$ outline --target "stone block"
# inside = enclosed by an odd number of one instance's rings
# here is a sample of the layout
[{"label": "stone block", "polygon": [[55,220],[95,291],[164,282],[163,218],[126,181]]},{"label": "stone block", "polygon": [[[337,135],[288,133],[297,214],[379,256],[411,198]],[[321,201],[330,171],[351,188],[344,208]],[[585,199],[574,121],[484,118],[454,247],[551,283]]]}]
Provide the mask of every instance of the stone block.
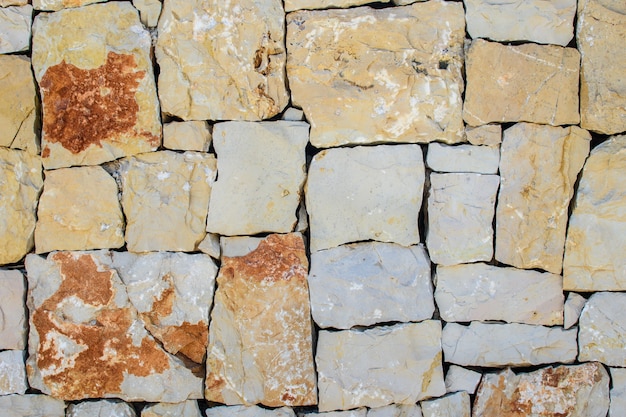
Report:
[{"label": "stone block", "polygon": [[465,391],[470,394],[474,394],[482,378],[482,373],[455,365],[450,365],[446,374],[445,379],[446,392],[451,393],[449,392]]},{"label": "stone block", "polygon": [[16,395],[0,396],[0,408],[5,413],[5,417],[66,417],[65,410],[66,404],[62,401],[46,395],[31,394],[23,395]]},{"label": "stone block", "polygon": [[[341,8],[345,8],[367,4],[371,2],[371,0],[285,0],[285,11],[288,12],[304,9],[320,9]],[[389,3],[391,0],[382,0],[381,3]]]},{"label": "stone block", "polygon": [[366,417],[422,417],[421,407],[417,404],[392,404],[386,406],[375,408],[371,408],[367,410]]},{"label": "stone block", "polygon": [[141,410],[141,417],[203,417],[198,405],[198,402],[194,400],[189,400],[179,403],[160,403],[148,405]]},{"label": "stone block", "polygon": [[609,366],[626,367],[626,312],[623,307],[626,302],[626,293],[597,292],[591,295],[582,311],[579,319],[578,340],[579,353],[578,360],[582,362],[587,361],[598,361]]},{"label": "stone block", "polygon": [[572,327],[578,322],[580,314],[587,300],[579,294],[575,293],[569,293],[566,301],[564,307],[564,328],[567,329]]},{"label": "stone block", "polygon": [[161,13],[162,7],[162,2],[159,0],[132,0],[133,6],[139,10],[140,14],[140,19],[143,24],[148,27],[153,28],[157,26],[159,17]]},{"label": "stone block", "polygon": [[25,5],[23,6],[13,6],[0,8],[0,33],[2,33],[2,37],[0,37],[0,54],[12,53],[17,52],[26,51],[30,49],[30,43],[33,8],[31,5]]},{"label": "stone block", "polygon": [[0,351],[0,396],[11,394],[15,394],[24,395],[28,388],[28,384],[26,375],[25,356],[25,352],[21,350],[7,350],[3,351]]},{"label": "stone block", "polygon": [[256,406],[217,406],[206,409],[206,417],[295,417],[295,413],[291,408],[285,407],[270,409],[263,408]]},{"label": "stone block", "polygon": [[100,401],[82,402],[68,405],[66,416],[69,417],[92,417],[97,416],[126,417],[136,417],[136,413],[131,405],[122,401],[116,400],[98,400]]},{"label": "stone block", "polygon": [[500,124],[488,124],[474,127],[470,126],[466,126],[465,132],[466,134],[466,138],[471,145],[483,145],[492,146],[499,145],[502,140],[502,128]]},{"label": "stone block", "polygon": [[434,171],[441,172],[449,172],[470,173],[493,174],[497,174],[500,158],[499,147],[487,146],[461,145],[452,146],[439,143],[432,143],[428,145],[426,161],[426,165]]},{"label": "stone block", "polygon": [[471,417],[471,407],[469,394],[464,391],[460,391],[460,392],[449,394],[443,397],[421,402],[423,417]]},{"label": "stone block", "polygon": [[32,0],[33,5],[36,10],[54,11],[58,11],[67,8],[75,8],[95,3],[100,3],[108,0]]},{"label": "stone block", "polygon": [[172,122],[168,123],[163,126],[163,146],[168,149],[177,150],[188,150],[193,151],[208,152],[212,138],[207,121],[188,121],[186,122]]},{"label": "stone block", "polygon": [[0,270],[0,303],[0,344],[0,349],[22,350],[26,348],[27,326],[27,320],[24,299],[26,288],[24,277],[21,272],[14,270]]},{"label": "stone block", "polygon": [[620,417],[626,409],[626,369],[620,368],[609,368],[611,377],[610,402],[608,417]]}]

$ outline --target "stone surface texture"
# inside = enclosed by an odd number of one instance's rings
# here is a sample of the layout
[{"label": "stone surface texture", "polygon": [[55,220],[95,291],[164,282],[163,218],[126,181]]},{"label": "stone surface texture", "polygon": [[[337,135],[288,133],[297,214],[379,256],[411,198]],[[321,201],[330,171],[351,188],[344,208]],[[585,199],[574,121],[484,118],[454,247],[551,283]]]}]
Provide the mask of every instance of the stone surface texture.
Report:
[{"label": "stone surface texture", "polygon": [[207,369],[205,396],[207,400],[233,405],[239,404],[250,405],[259,403],[273,407],[285,405],[313,405],[317,403],[316,384],[312,345],[312,325],[308,300],[307,274],[308,264],[302,236],[295,233],[283,235],[273,234],[260,241],[256,248],[244,255],[231,257],[223,252],[211,320],[206,365]]},{"label": "stone surface texture", "polygon": [[68,406],[66,416],[69,417],[102,417],[106,416],[115,417],[136,417],[136,414],[131,405],[122,401],[108,400],[99,400],[100,401],[74,403]]},{"label": "stone surface texture", "polygon": [[141,417],[203,417],[198,405],[198,402],[194,400],[189,400],[179,403],[160,403],[148,405],[141,410]]},{"label": "stone surface texture", "polygon": [[565,290],[594,291],[608,290],[621,291],[626,290],[626,260],[624,256],[626,252],[626,184],[621,180],[626,174],[626,136],[615,136],[594,148],[585,164],[577,191],[574,208],[570,218],[565,250],[563,272]]},{"label": "stone surface texture", "polygon": [[453,172],[491,174],[496,174],[498,170],[500,157],[499,148],[490,146],[459,145],[455,146],[451,146],[439,143],[431,143],[428,147],[426,162],[427,166],[434,171],[441,172]]},{"label": "stone surface texture", "polygon": [[169,150],[143,154],[122,160],[119,169],[122,186],[122,195],[121,202],[127,222],[125,238],[129,251],[138,252],[166,250],[194,251],[206,235],[205,229],[207,213],[212,186],[216,177],[216,158],[211,154],[194,152],[176,153]]},{"label": "stone surface texture", "polygon": [[465,130],[466,138],[471,145],[483,145],[492,146],[499,145],[502,140],[502,128],[500,124],[488,124],[475,127],[467,126]]},{"label": "stone surface texture", "polygon": [[469,394],[464,391],[455,393],[450,394],[443,397],[421,402],[421,406],[423,417],[471,417],[471,407]]},{"label": "stone surface texture", "polygon": [[309,283],[312,315],[315,322],[322,328],[348,329],[354,326],[366,326],[378,323],[397,321],[402,322],[419,321],[431,318],[435,309],[430,270],[430,261],[423,245],[404,247],[393,243],[365,242],[340,246],[335,248],[312,253]]},{"label": "stone surface texture", "polygon": [[267,409],[256,406],[218,406],[216,407],[208,408],[206,411],[206,417],[295,417],[294,411],[288,407],[284,407],[272,409]]},{"label": "stone surface texture", "polygon": [[32,19],[32,15],[33,9],[31,5],[23,6],[12,6],[4,8],[0,8],[0,30],[2,35],[0,38],[0,54],[12,53],[16,52],[27,51],[30,47],[30,43]]},{"label": "stone surface texture", "polygon": [[406,246],[413,245],[419,242],[418,217],[421,205],[424,179],[424,167],[421,150],[418,145],[380,145],[372,147],[364,147],[344,148],[325,150],[315,155],[310,165],[306,186],[306,206],[309,213],[311,252],[331,248],[344,243],[366,240],[393,242]]},{"label": "stone surface texture", "polygon": [[500,267],[479,263],[465,265],[447,266],[437,266],[435,299],[443,320],[450,322],[487,321],[492,320],[550,326],[563,324],[564,298],[562,288],[562,277],[554,274]]},{"label": "stone surface texture", "polygon": [[476,366],[493,367],[537,365],[556,362],[565,363],[571,363],[576,359],[577,347],[577,329],[564,330],[559,327],[548,327],[523,324],[497,324],[473,322],[468,326],[461,325],[456,323],[449,323],[443,328],[442,344],[445,361],[451,363],[464,366]]},{"label": "stone surface texture", "polygon": [[585,305],[587,300],[579,294],[570,292],[565,302],[564,309],[564,321],[563,325],[565,329],[571,328],[578,322],[580,314]]},{"label": "stone surface texture", "polygon": [[27,326],[27,314],[25,309],[24,296],[26,289],[24,277],[20,271],[14,270],[0,270],[0,303],[0,349],[22,350],[26,348]]},{"label": "stone surface texture", "polygon": [[118,248],[124,246],[124,219],[118,196],[118,188],[114,179],[100,166],[64,168],[46,172],[43,191],[39,200],[35,233],[35,248],[37,253],[45,253],[55,250],[83,250],[109,248]]},{"label": "stone surface texture", "polygon": [[471,127],[494,122],[516,122],[521,121],[554,125],[576,124],[580,121],[578,90],[580,55],[576,49],[550,45],[525,44],[516,46],[509,46],[478,39],[472,42],[466,55],[467,85],[463,110],[464,119]]},{"label": "stone surface texture", "polygon": [[496,175],[488,175],[469,173],[451,173],[441,174],[431,173],[430,178],[430,187],[428,199],[428,224],[426,236],[426,242],[432,261],[441,265],[453,265],[463,263],[479,261],[490,261],[493,256],[493,221],[495,210],[496,196],[500,182],[500,177]]},{"label": "stone surface texture", "polygon": [[210,146],[212,138],[207,121],[188,121],[186,122],[172,122],[168,123],[163,126],[163,146],[168,149],[177,150],[185,150],[207,152]]},{"label": "stone surface texture", "polygon": [[105,251],[90,252],[53,252],[45,259],[37,255],[29,255],[25,261],[29,285],[28,306],[30,313],[29,356],[26,364],[30,386],[60,399],[75,400],[90,398],[116,397],[127,401],[174,402],[201,397],[202,381],[183,365],[181,361],[165,352],[140,322],[137,311],[129,301],[125,288],[116,271],[108,267],[111,255]]},{"label": "stone surface texture", "polygon": [[0,265],[20,261],[34,246],[34,233],[36,222],[36,211],[40,192],[43,186],[42,169],[40,159],[24,151],[0,148]]},{"label": "stone surface texture", "polygon": [[20,350],[5,350],[0,352],[0,395],[16,394],[23,395],[28,388],[24,358],[24,351]]},{"label": "stone surface texture", "polygon": [[421,407],[417,404],[392,404],[386,406],[368,409],[367,412],[367,417],[422,417]]},{"label": "stone surface texture", "polygon": [[42,156],[44,166],[48,169],[78,165],[94,165],[129,155],[156,150],[161,142],[161,126],[159,118],[159,107],[150,56],[151,37],[140,23],[137,10],[128,2],[109,2],[64,10],[54,13],[40,13],[33,23],[32,62],[35,76],[39,84],[43,105]]},{"label": "stone surface texture", "polygon": [[418,323],[407,323],[362,330],[327,331],[323,330],[319,332],[316,358],[319,390],[319,411],[327,411],[356,408],[360,406],[379,407],[394,403],[401,404],[414,404],[419,400],[444,394],[445,390],[442,365],[441,346],[441,322],[432,320]]},{"label": "stone surface texture", "polygon": [[[318,9],[341,8],[345,8],[362,5],[370,3],[370,0],[285,0],[285,11],[288,12],[304,9]],[[389,3],[390,0],[382,0],[381,3]]]},{"label": "stone surface texture", "polygon": [[162,9],[162,2],[159,0],[132,0],[133,6],[139,10],[140,14],[140,19],[143,24],[148,27],[152,28],[157,26],[159,17],[161,13]]},{"label": "stone surface texture", "polygon": [[609,375],[602,365],[596,362],[579,365],[550,367],[527,373],[516,374],[508,369],[496,374],[485,374],[474,404],[473,416],[496,417],[504,416],[519,417],[525,416],[538,417],[605,417],[609,406]]},{"label": "stone surface texture", "polygon": [[455,365],[450,365],[446,374],[445,379],[446,392],[450,393],[460,391],[465,391],[470,394],[474,394],[482,378],[482,373]]},{"label": "stone surface texture", "polygon": [[25,395],[12,395],[0,396],[0,408],[5,413],[5,417],[66,417],[65,410],[66,406],[64,402],[46,395],[30,394]]},{"label": "stone surface texture", "polygon": [[403,7],[376,10],[366,7],[343,10],[303,11],[291,13],[287,16],[287,46],[288,52],[287,71],[294,105],[303,109],[311,125],[311,143],[317,147],[328,147],[346,144],[393,142],[423,143],[438,140],[453,144],[463,140],[462,106],[461,95],[464,89],[462,74],[463,58],[464,20],[462,4],[458,3],[435,0]]},{"label": "stone surface texture", "polygon": [[623,75],[623,68],[621,64],[626,58],[626,51],[623,47],[623,43],[626,38],[626,4],[620,0],[579,0],[578,5],[578,18],[576,38],[581,55],[581,81],[580,98],[581,126],[586,129],[605,134],[614,134],[626,131],[626,81]]},{"label": "stone surface texture", "polygon": [[284,15],[282,2],[278,0],[264,0],[234,3],[215,0],[165,0],[158,28],[156,55],[160,70],[159,81],[159,95],[163,111],[186,120],[260,120],[273,117],[287,105],[289,98],[285,83],[285,71],[286,53],[284,43]]},{"label": "stone surface texture", "polygon": [[308,140],[308,124],[301,122],[278,121],[257,123],[253,122],[230,122],[215,124],[213,135],[213,142],[218,158],[218,169],[219,177],[213,188],[209,206],[207,226],[208,231],[225,235],[252,235],[265,232],[287,233],[292,231],[297,221],[296,215],[305,178],[306,168],[305,148]]},{"label": "stone surface texture", "polygon": [[99,3],[107,0],[32,0],[33,5],[36,10],[54,11],[58,11],[67,8],[75,8],[95,3]]},{"label": "stone surface texture", "polygon": [[575,126],[563,128],[524,123],[519,123],[505,130],[501,150],[500,170],[501,180],[496,213],[496,234],[495,257],[500,262],[520,268],[538,268],[557,274],[561,273],[562,267],[569,205],[574,193],[575,182],[589,152],[591,137],[588,132]]},{"label": "stone surface texture", "polygon": [[611,381],[610,400],[609,412],[608,417],[619,417],[623,414],[623,410],[626,410],[626,369],[622,368],[610,368]]},{"label": "stone surface texture", "polygon": [[626,293],[619,293],[600,292],[592,294],[582,311],[579,320],[579,334],[578,339],[579,353],[578,357],[579,361],[598,361],[610,366],[626,367],[626,312],[623,307],[626,302]]},{"label": "stone surface texture", "polygon": [[504,2],[497,0],[464,0],[467,24],[467,31],[472,38],[488,38],[495,41],[528,41],[545,44],[552,44],[567,46],[574,36],[574,18],[576,14],[576,0],[534,1],[519,0]]}]

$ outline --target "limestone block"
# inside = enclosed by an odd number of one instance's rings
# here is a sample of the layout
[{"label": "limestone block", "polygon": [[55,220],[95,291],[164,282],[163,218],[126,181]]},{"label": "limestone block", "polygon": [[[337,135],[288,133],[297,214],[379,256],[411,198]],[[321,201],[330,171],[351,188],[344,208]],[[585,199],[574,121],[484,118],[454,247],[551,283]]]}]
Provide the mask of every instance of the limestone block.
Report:
[{"label": "limestone block", "polygon": [[367,417],[423,417],[422,414],[421,407],[417,404],[392,404],[385,406],[376,408],[372,408],[367,410]]},{"label": "limestone block", "polygon": [[23,151],[0,148],[0,197],[0,248],[0,264],[14,263],[20,260],[33,248],[34,242],[33,236],[36,222],[36,216],[37,202],[43,183],[41,162],[39,158]]},{"label": "limestone block", "polygon": [[161,13],[162,7],[162,2],[159,0],[132,0],[133,6],[139,10],[140,14],[140,19],[143,24],[148,27],[152,28],[157,26],[159,17]]},{"label": "limestone block", "polygon": [[441,174],[431,173],[430,178],[430,190],[428,198],[428,225],[426,237],[426,241],[432,261],[442,265],[450,265],[478,261],[490,261],[493,256],[493,223],[496,195],[500,182],[500,177],[496,175],[486,175],[470,173],[457,173]]},{"label": "limestone block", "polygon": [[301,121],[304,119],[304,115],[303,110],[292,107],[288,107],[284,112],[282,118],[282,120],[293,121]]},{"label": "limestone block", "polygon": [[148,405],[141,410],[141,417],[203,417],[198,405],[198,402],[194,400],[188,400],[184,402],[171,404],[172,403],[160,403]]},{"label": "limestone block", "polygon": [[218,406],[209,408],[206,411],[206,417],[295,417],[295,414],[293,410],[287,407],[283,407],[274,409],[267,409],[256,406]]},{"label": "limestone block", "polygon": [[421,402],[422,413],[424,417],[471,417],[471,411],[470,398],[468,393],[464,391],[450,394],[443,397]]},{"label": "limestone block", "polygon": [[312,336],[307,279],[308,262],[302,236],[298,234],[277,235],[273,234],[260,241],[256,248],[244,255],[231,257],[227,249],[223,252],[209,331],[209,343],[206,363],[207,369],[205,396],[207,400],[233,405],[238,404],[251,405],[260,403],[272,407],[287,405],[313,405],[317,403],[316,377],[313,360]]},{"label": "limestone block", "polygon": [[83,250],[107,248],[118,248],[124,246],[124,219],[118,198],[118,188],[114,179],[100,166],[89,166],[87,167],[64,168],[46,172],[43,192],[40,199],[37,214],[38,218],[35,230],[35,247],[37,253],[44,253],[56,250]]},{"label": "limestone block", "polygon": [[508,369],[496,374],[486,374],[480,387],[474,405],[473,415],[486,417],[519,416],[555,417],[559,416],[578,417],[605,417],[609,406],[609,375],[600,363],[586,363],[581,365],[550,367],[527,373],[516,374]]},{"label": "limestone block", "polygon": [[626,369],[620,368],[610,368],[611,381],[610,402],[608,417],[621,417],[626,407]]},{"label": "limestone block", "polygon": [[573,24],[576,11],[576,0],[534,1],[517,0],[509,2],[504,2],[496,0],[464,0],[466,11],[467,31],[472,38],[488,38],[492,40],[505,42],[510,41],[529,41],[537,43],[567,46],[574,36],[574,28]]},{"label": "limestone block", "polygon": [[239,257],[244,256],[257,249],[260,244],[264,239],[260,237],[236,236],[238,237],[220,237],[220,243],[221,255],[225,257]]},{"label": "limestone block", "polygon": [[331,147],[339,145],[390,142],[424,143],[438,140],[448,143],[463,142],[462,99],[464,84],[461,70],[463,66],[464,14],[461,3],[434,0],[403,7],[376,9],[367,7],[294,12],[287,15],[287,47],[288,53],[287,72],[294,105],[303,109],[311,126],[311,143],[316,147]]},{"label": "limestone block", "polygon": [[578,5],[578,19],[576,35],[577,45],[581,55],[581,82],[580,98],[581,126],[586,129],[605,134],[613,134],[626,131],[626,81],[623,75],[623,63],[626,58],[626,51],[622,44],[626,38],[626,4],[620,0],[579,0]]},{"label": "limestone block", "polygon": [[431,318],[435,309],[430,270],[430,261],[423,245],[404,247],[393,243],[366,242],[347,245],[312,253],[309,281],[311,308],[314,321],[322,328],[348,329],[356,325],[366,326],[378,323],[398,321],[403,322],[420,321]]},{"label": "limestone block", "polygon": [[129,155],[156,150],[161,142],[161,128],[159,107],[150,56],[151,38],[148,32],[140,23],[137,10],[128,2],[108,2],[51,13],[38,14],[33,24],[32,61],[35,77],[39,83],[43,107],[42,156],[44,166],[48,169],[78,165],[94,165]]},{"label": "limestone block", "polygon": [[127,417],[136,417],[136,414],[132,406],[122,401],[116,400],[98,400],[100,401],[88,402],[82,402],[68,405],[66,417],[92,417],[96,416]]},{"label": "limestone block", "polygon": [[320,331],[318,337],[316,360],[318,374],[319,396],[319,411],[325,411],[356,408],[361,406],[379,407],[394,403],[401,404],[414,404],[419,400],[445,394],[441,352],[441,322],[432,320],[419,323],[406,323],[364,330]]},{"label": "limestone block", "polygon": [[406,246],[414,245],[419,242],[418,218],[421,206],[424,180],[424,167],[421,150],[418,145],[400,145],[396,146],[381,145],[370,147],[339,148],[322,151],[315,156],[310,165],[305,191],[311,234],[311,252],[334,247],[344,243],[367,240],[374,240],[384,242],[393,242]]},{"label": "limestone block", "polygon": [[0,38],[0,54],[3,54],[30,50],[30,42],[33,7],[30,5],[12,6],[4,8],[0,8],[0,32],[2,35]]},{"label": "limestone block", "polygon": [[439,143],[430,143],[428,147],[426,162],[427,166],[434,171],[443,172],[453,172],[491,174],[496,174],[498,171],[500,156],[499,148],[490,146],[458,145],[456,146],[451,146]]},{"label": "limestone block", "polygon": [[101,2],[108,0],[32,0],[33,5],[36,10],[54,11],[58,11],[67,8],[73,8]]},{"label": "limestone block", "polygon": [[290,99],[285,84],[285,70],[286,54],[284,42],[284,13],[281,0],[260,0],[252,2],[224,2],[220,0],[165,0],[158,26],[158,38],[156,48],[157,61],[160,67],[159,84],[159,95],[163,111],[186,120],[258,120],[271,118],[282,111]]},{"label": "limestone block", "polygon": [[569,205],[574,193],[574,184],[589,152],[591,136],[588,132],[575,126],[565,128],[523,123],[518,123],[505,131],[501,151],[500,171],[501,179],[496,216],[496,234],[495,257],[500,262],[520,268],[538,268],[557,274],[561,274]]},{"label": "limestone block", "polygon": [[575,293],[569,293],[566,301],[564,307],[564,328],[567,329],[572,327],[578,322],[580,314],[587,300],[579,294]]},{"label": "limestone block", "polygon": [[598,361],[610,366],[617,366],[622,367],[626,366],[626,312],[623,307],[626,302],[626,293],[619,293],[599,292],[591,295],[582,311],[579,320],[579,336],[578,340],[579,348],[579,361]]},{"label": "limestone block", "polygon": [[37,135],[38,126],[36,120],[38,102],[29,58],[21,55],[0,56],[0,96],[4,99],[0,100],[0,146],[26,150],[30,153],[35,154],[39,152],[38,133]]},{"label": "limestone block", "polygon": [[122,205],[127,222],[125,237],[129,251],[138,252],[166,250],[175,251],[194,251],[206,235],[205,228],[207,212],[213,183],[216,177],[217,164],[214,155],[210,154],[194,152],[176,153],[169,150],[138,155],[125,159],[121,162],[120,171],[122,182]]},{"label": "limestone block", "polygon": [[460,366],[454,365],[450,365],[446,374],[445,379],[446,392],[451,393],[449,392],[465,391],[470,394],[474,394],[482,378],[482,374]]},{"label": "limestone block", "polygon": [[220,240],[219,235],[211,233],[207,233],[205,237],[198,245],[198,250],[210,256],[215,259],[219,259],[221,255]]},{"label": "limestone block", "polygon": [[208,332],[209,312],[212,304],[217,267],[209,256],[202,254],[193,254],[162,252],[138,255],[128,252],[118,252],[113,254],[113,264],[126,288],[129,299],[143,321],[146,328],[163,346],[171,354],[181,354],[197,363],[202,363],[208,342]]},{"label": "limestone block", "polygon": [[26,313],[24,301],[24,295],[26,288],[23,274],[16,270],[0,270],[0,303],[0,344],[0,349],[7,349],[22,350],[26,348],[26,336],[27,332],[26,321]]},{"label": "limestone block", "polygon": [[477,39],[471,43],[466,55],[467,86],[463,110],[463,118],[471,127],[494,122],[515,122],[522,121],[554,125],[578,124],[580,119],[578,109],[579,103],[578,90],[580,55],[576,49],[552,45],[525,44],[516,46],[509,46]]},{"label": "limestone block", "polygon": [[500,267],[479,263],[437,267],[435,297],[442,319],[449,322],[487,321],[492,320],[550,326],[563,324],[564,299],[561,276],[549,273]]},{"label": "limestone block", "polygon": [[502,139],[502,128],[500,124],[486,124],[488,125],[476,126],[478,127],[466,126],[465,132],[467,141],[474,145],[481,145],[494,146],[500,144]]},{"label": "limestone block", "polygon": [[621,291],[626,290],[626,259],[624,255],[626,251],[626,183],[622,180],[626,174],[626,136],[615,136],[594,148],[585,164],[577,191],[574,208],[570,218],[565,249],[563,272],[565,290],[592,291],[610,290]]},{"label": "limestone block", "polygon": [[20,350],[6,350],[0,352],[0,396],[10,394],[17,394],[24,395],[28,387],[25,363],[24,351]]},{"label": "limestone block", "polygon": [[207,225],[208,231],[225,235],[252,235],[264,232],[273,232],[286,233],[292,231],[297,221],[296,214],[305,177],[306,161],[305,148],[308,142],[308,124],[301,122],[278,121],[257,123],[249,122],[231,122],[219,123],[214,126],[213,142],[218,158],[218,169],[219,177],[213,188],[209,206]]},{"label": "limestone block", "polygon": [[[346,8],[371,3],[371,0],[285,0],[285,11],[288,12],[304,9],[318,9],[341,8]],[[381,3],[389,3],[391,0],[382,0]]]},{"label": "limestone block", "polygon": [[29,356],[26,364],[30,386],[60,399],[77,400],[88,398],[119,398],[126,401],[175,402],[201,397],[202,379],[196,376],[177,358],[169,354],[159,345],[142,324],[137,311],[129,301],[125,288],[116,271],[107,266],[111,261],[111,254],[106,251],[89,252],[53,252],[45,259],[37,255],[28,255],[25,261],[29,285],[28,306],[30,314]]},{"label": "limestone block", "polygon": [[187,121],[185,122],[174,122],[168,123],[163,126],[163,146],[168,149],[177,150],[188,150],[193,151],[208,152],[212,138],[207,121]]},{"label": "limestone block", "polygon": [[473,322],[466,326],[455,323],[448,323],[443,330],[442,343],[444,355],[446,362],[464,366],[502,367],[507,366],[525,366],[556,362],[565,363],[571,363],[576,359],[577,347],[577,329],[564,330],[559,327],[548,327],[523,324],[492,324],[477,322]]},{"label": "limestone block", "polygon": [[4,417],[66,417],[65,410],[66,406],[64,402],[50,396],[34,394],[29,394],[25,395],[14,395],[0,396],[0,408],[5,413]]}]

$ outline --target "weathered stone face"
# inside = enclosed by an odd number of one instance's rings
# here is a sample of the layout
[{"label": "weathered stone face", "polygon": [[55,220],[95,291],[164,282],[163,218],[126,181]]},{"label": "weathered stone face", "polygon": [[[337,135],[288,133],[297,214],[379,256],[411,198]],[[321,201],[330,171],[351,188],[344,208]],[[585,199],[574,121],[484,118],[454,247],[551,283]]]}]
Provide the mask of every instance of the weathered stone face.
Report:
[{"label": "weathered stone face", "polygon": [[312,405],[317,403],[315,374],[312,349],[312,324],[310,318],[307,272],[308,265],[302,236],[298,234],[271,235],[257,243],[259,247],[239,256],[223,255],[217,282],[218,287],[212,312],[206,365],[207,369],[205,396],[207,400],[230,404],[262,404],[273,407],[285,405]]},{"label": "weathered stone face", "polygon": [[32,17],[32,13],[33,9],[31,5],[20,6],[22,7],[13,6],[5,8],[0,8],[0,30],[2,33],[2,37],[0,37],[0,54],[11,53],[15,52],[26,51],[30,48],[30,44]]},{"label": "weathered stone face", "polygon": [[100,2],[107,1],[105,0],[32,0],[33,5],[36,10],[56,11],[61,10],[67,8],[74,8]]},{"label": "weathered stone face", "polygon": [[194,400],[189,400],[187,401],[173,404],[169,403],[160,403],[148,405],[141,410],[141,417],[203,417],[203,416],[198,406],[198,402]]},{"label": "weathered stone face", "polygon": [[311,126],[311,143],[317,147],[329,147],[353,143],[405,142],[422,143],[438,140],[451,143],[463,141],[463,124],[461,118],[463,83],[461,72],[463,57],[464,22],[462,4],[435,0],[409,6],[376,10],[364,7],[345,10],[303,11],[287,14],[288,74],[293,103],[303,109]]},{"label": "weathered stone face", "polygon": [[28,387],[24,357],[24,351],[20,350],[5,350],[0,352],[0,396],[11,394],[17,394],[24,395]]},{"label": "weathered stone face", "polygon": [[598,361],[610,366],[626,367],[626,312],[623,307],[626,302],[626,294],[620,293],[599,292],[591,295],[582,311],[579,320],[579,331],[578,344],[579,350],[578,361]]},{"label": "weathered stone face", "polygon": [[22,350],[26,348],[27,324],[25,307],[24,302],[24,294],[26,290],[24,276],[18,270],[0,270],[0,297],[0,338],[0,349],[7,349]]},{"label": "weathered stone face", "polygon": [[42,158],[45,167],[49,169],[77,165],[94,165],[128,155],[156,150],[161,141],[161,129],[158,104],[150,57],[151,36],[140,24],[137,11],[127,2],[110,2],[104,4],[39,14],[33,26],[33,68],[41,91],[43,107]]},{"label": "weathered stone face", "polygon": [[[369,0],[285,0],[285,11],[289,12],[302,9],[317,9],[340,8],[346,8],[348,7],[366,4],[370,2]],[[381,3],[387,3],[391,0],[382,0]]]},{"label": "weathered stone face", "polygon": [[260,120],[270,118],[277,114],[287,105],[289,98],[285,83],[284,13],[281,0],[265,0],[233,3],[216,0],[165,0],[158,28],[159,35],[156,50],[157,60],[160,66],[159,85],[159,94],[163,111],[186,120]]},{"label": "weathered stone face", "polygon": [[207,121],[188,121],[186,122],[172,122],[163,126],[163,146],[168,149],[177,150],[189,150],[193,151],[208,152],[212,138]]},{"label": "weathered stone face", "polygon": [[66,417],[65,410],[66,406],[64,402],[60,400],[44,395],[30,394],[25,395],[12,395],[0,396],[0,408],[3,412],[8,413],[7,417],[21,417],[25,416],[34,417]]},{"label": "weathered stone face", "polygon": [[447,395],[444,397],[421,402],[423,417],[470,417],[471,413],[470,397],[467,392],[462,391],[456,393]]},{"label": "weathered stone face", "polygon": [[66,417],[82,417],[105,416],[105,415],[113,417],[136,417],[136,414],[132,406],[122,401],[106,400],[98,400],[100,401],[84,402],[68,405]]}]

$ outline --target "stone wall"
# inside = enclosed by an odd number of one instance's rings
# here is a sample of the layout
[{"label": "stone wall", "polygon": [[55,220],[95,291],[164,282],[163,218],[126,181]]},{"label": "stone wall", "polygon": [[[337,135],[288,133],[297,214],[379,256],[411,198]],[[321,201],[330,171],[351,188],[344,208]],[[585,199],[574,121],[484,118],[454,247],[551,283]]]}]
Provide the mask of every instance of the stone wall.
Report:
[{"label": "stone wall", "polygon": [[132,0],[0,0],[0,408],[2,416],[186,416],[341,416],[380,417],[551,416],[626,416],[626,85],[626,3],[622,0],[493,1],[329,0]]}]

